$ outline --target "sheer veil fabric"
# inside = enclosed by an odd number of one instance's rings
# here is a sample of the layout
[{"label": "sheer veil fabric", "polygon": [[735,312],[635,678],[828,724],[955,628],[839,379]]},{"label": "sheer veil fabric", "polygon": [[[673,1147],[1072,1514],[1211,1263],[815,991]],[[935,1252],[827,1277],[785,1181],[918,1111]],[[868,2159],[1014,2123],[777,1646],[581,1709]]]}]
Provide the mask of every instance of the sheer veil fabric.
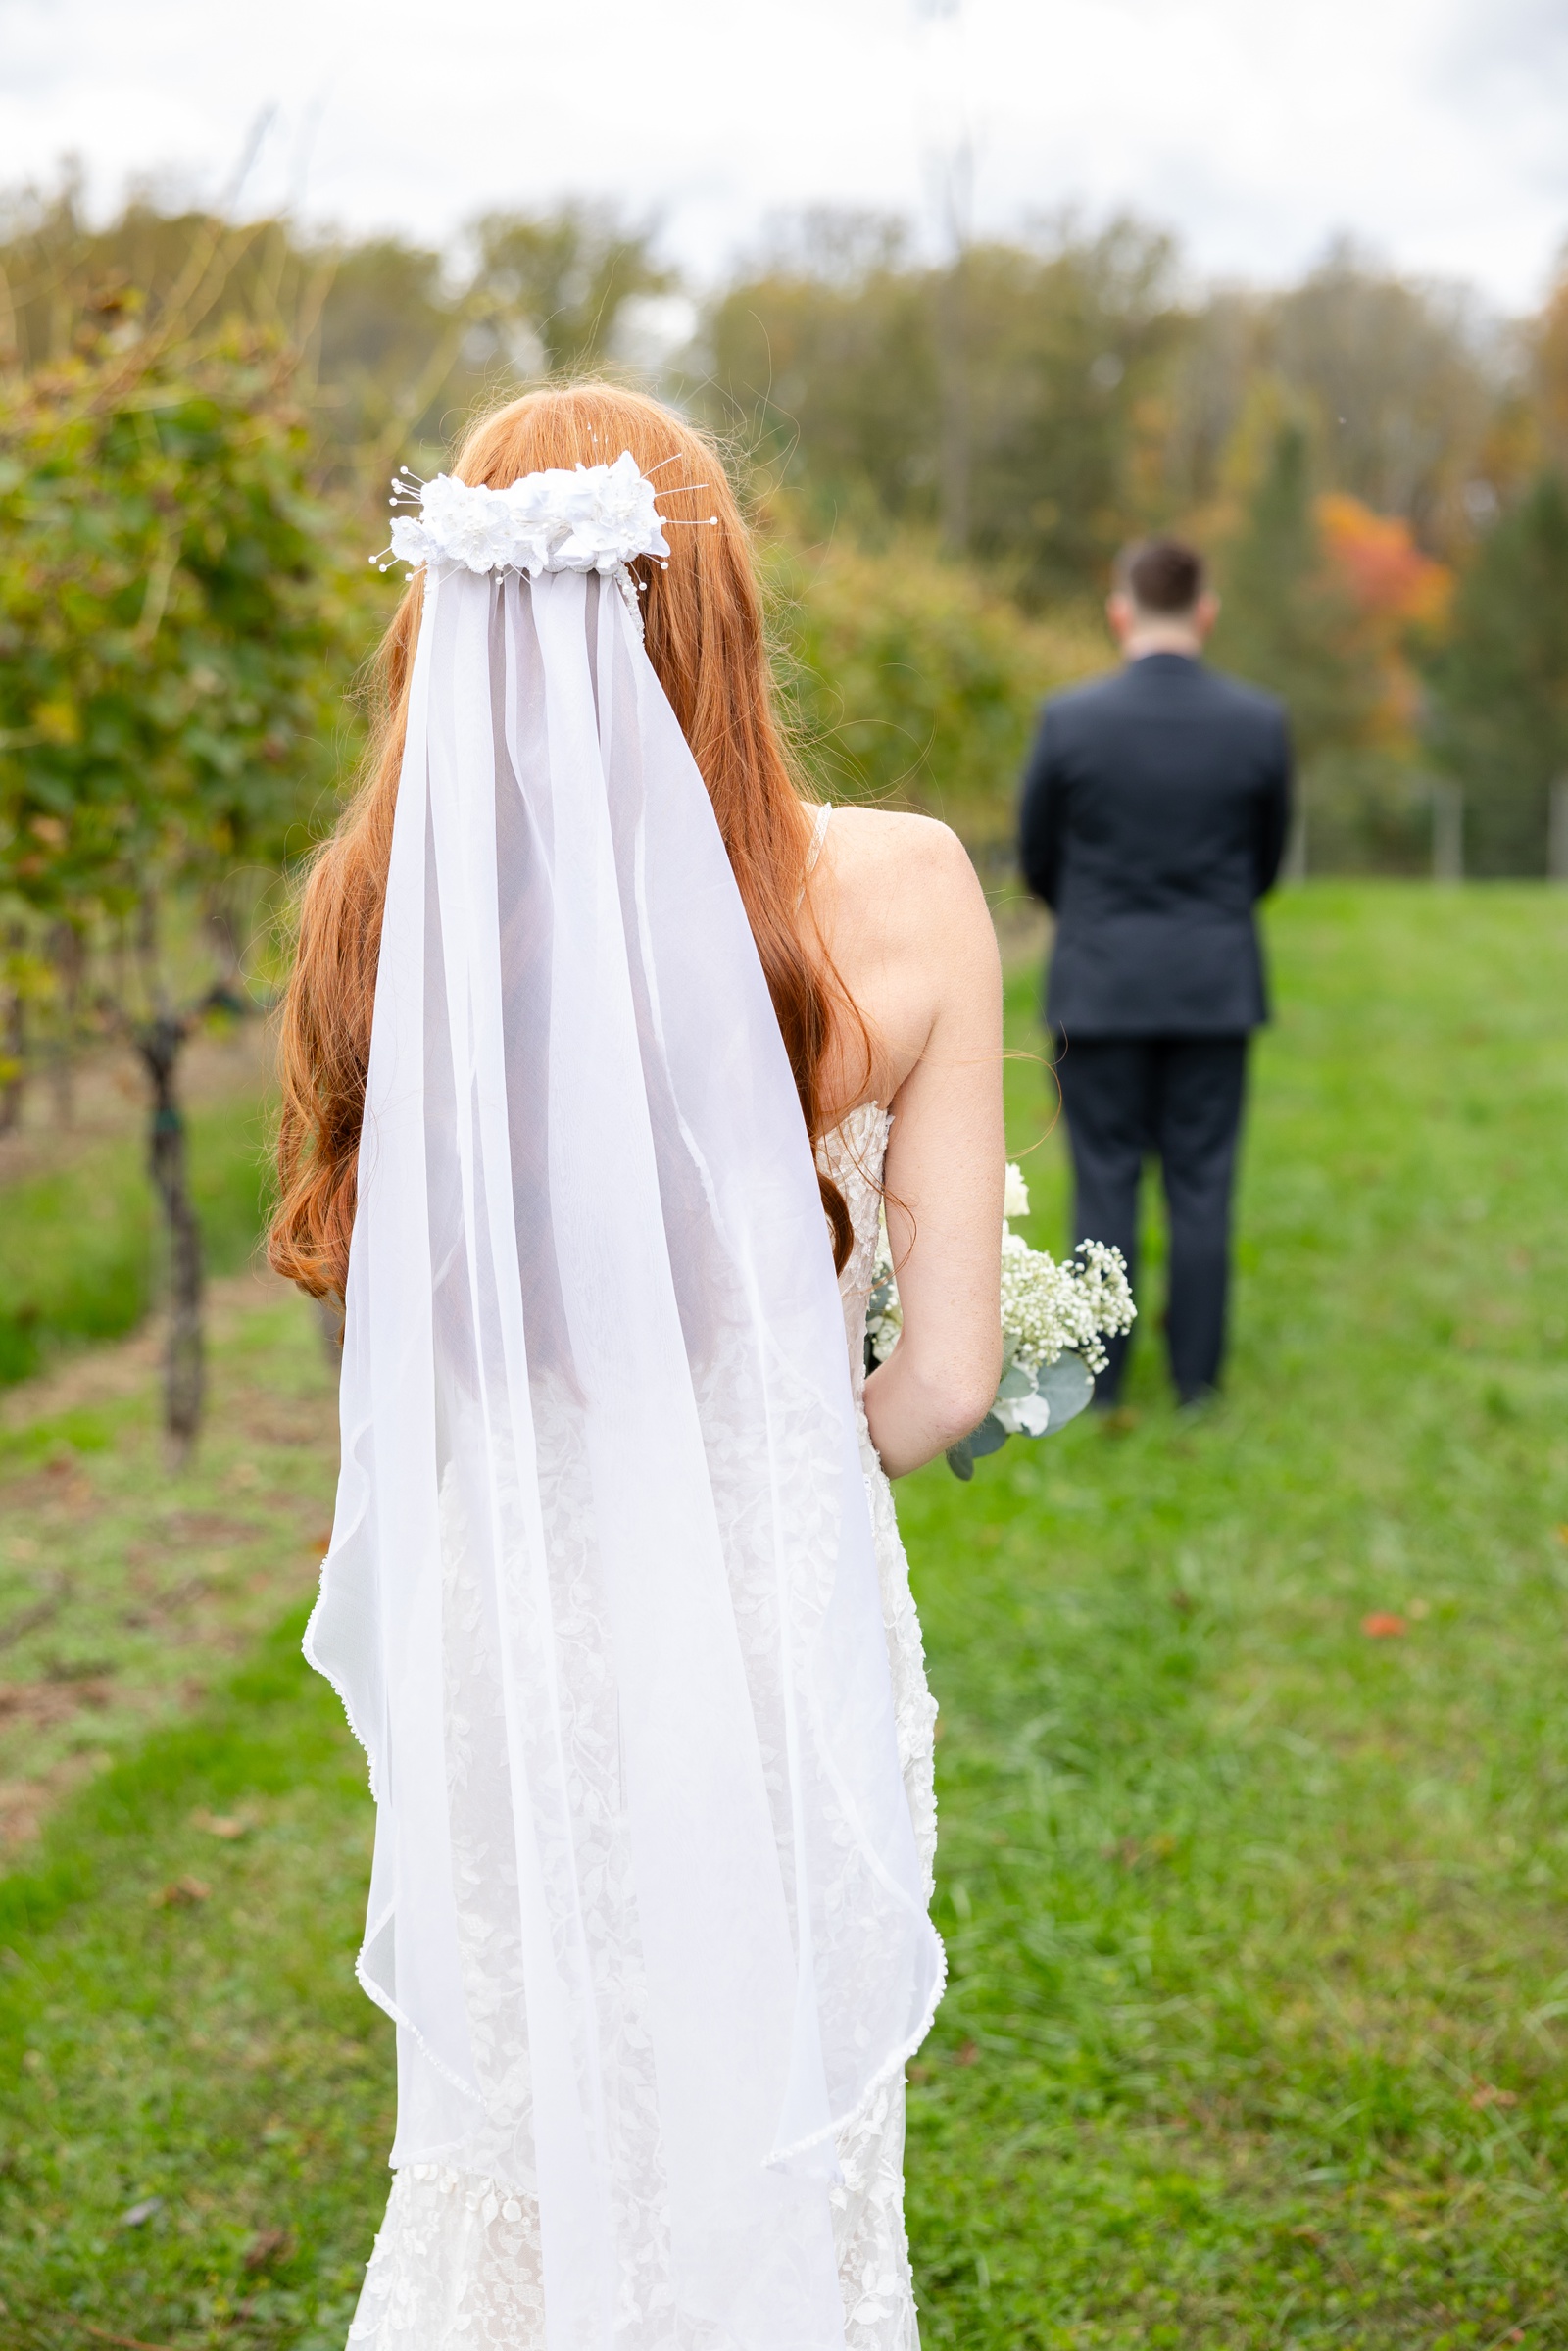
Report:
[{"label": "sheer veil fabric", "polygon": [[368,1755],[378,1822],[361,1982],[398,2024],[397,2166],[440,2162],[507,2183],[537,2206],[548,2351],[829,2351],[846,2329],[831,2223],[835,2134],[924,2037],[943,1980],[905,1787],[843,1319],[809,1144],[766,985],[708,795],[622,594],[597,572],[428,567],[385,905],[347,1301],[337,1518],[306,1652],[337,1688]]}]

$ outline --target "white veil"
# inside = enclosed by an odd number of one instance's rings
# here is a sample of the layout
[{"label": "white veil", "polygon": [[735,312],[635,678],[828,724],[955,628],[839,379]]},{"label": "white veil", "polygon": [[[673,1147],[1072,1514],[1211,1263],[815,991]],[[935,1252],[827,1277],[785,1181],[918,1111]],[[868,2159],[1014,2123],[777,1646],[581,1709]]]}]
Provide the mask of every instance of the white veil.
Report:
[{"label": "white veil", "polygon": [[378,1826],[361,1981],[399,2026],[398,2165],[441,2161],[536,2199],[548,2351],[816,2351],[844,2340],[829,2207],[834,2133],[926,2032],[942,1981],[898,1758],[888,1660],[839,1299],[811,1152],[781,1034],[706,788],[642,646],[627,559],[665,552],[650,484],[630,459],[489,491],[438,480],[393,540],[426,574],[384,914],[347,1297],[337,1517],[306,1653],[338,1690],[369,1756]]}]

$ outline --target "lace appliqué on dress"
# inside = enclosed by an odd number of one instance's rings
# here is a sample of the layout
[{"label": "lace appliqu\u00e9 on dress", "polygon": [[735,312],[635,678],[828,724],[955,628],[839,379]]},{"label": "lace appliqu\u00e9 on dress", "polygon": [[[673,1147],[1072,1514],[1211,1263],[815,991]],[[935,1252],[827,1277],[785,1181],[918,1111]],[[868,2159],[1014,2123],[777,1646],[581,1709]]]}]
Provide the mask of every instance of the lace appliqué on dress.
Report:
[{"label": "lace appliqu\u00e9 on dress", "polygon": [[[541,2351],[545,2339],[538,2212],[522,2150],[494,2146],[480,2161],[504,2162],[523,2180],[435,2164],[410,2164],[398,2170],[348,2341],[349,2351]],[[855,1111],[819,1146],[818,1162],[840,1187],[851,1215],[856,1243],[840,1280],[894,1689],[900,1759],[929,1899],[935,1856],[934,1741],[936,1708],[927,1688],[921,1638],[890,1486],[873,1451],[862,1406],[865,1313],[876,1248],[889,1112],[867,1103]],[[880,2081],[836,2142],[844,2180],[831,2193],[848,2351],[918,2351],[918,2334],[904,2217],[905,2082],[900,2071]],[[469,1736],[458,1748],[470,1767],[454,1789],[459,1867],[493,1869],[498,1855],[489,1838],[473,1836],[468,1816],[475,1785],[484,1786],[483,1682],[464,1692]],[[509,2042],[525,2038],[499,2013],[480,2021],[487,2071],[526,2061],[525,2051],[509,2055]],[[667,2257],[662,2244],[649,2244],[642,2299],[658,2305]],[[561,1464],[560,1501],[572,1482]],[[462,1569],[457,1567],[458,1617],[462,1620]],[[630,2077],[640,2072],[626,2049]]]},{"label": "lace appliqu\u00e9 on dress", "polygon": [[[934,1787],[935,1703],[927,1686],[922,1639],[889,1482],[872,1447],[863,1408],[865,1316],[876,1249],[890,1114],[872,1102],[857,1109],[819,1146],[818,1164],[839,1186],[851,1215],[856,1242],[840,1280],[892,1673],[899,1751],[928,1900],[932,1891],[937,1828]],[[917,2351],[918,2334],[904,2215],[905,2082],[902,2072],[884,2081],[837,2142],[845,2182],[831,2191],[850,2351]]]},{"label": "lace appliqu\u00e9 on dress", "polygon": [[487,2178],[432,2165],[410,2165],[397,2173],[348,2341],[349,2351],[524,2351],[545,2341],[541,2257],[536,2204]]}]

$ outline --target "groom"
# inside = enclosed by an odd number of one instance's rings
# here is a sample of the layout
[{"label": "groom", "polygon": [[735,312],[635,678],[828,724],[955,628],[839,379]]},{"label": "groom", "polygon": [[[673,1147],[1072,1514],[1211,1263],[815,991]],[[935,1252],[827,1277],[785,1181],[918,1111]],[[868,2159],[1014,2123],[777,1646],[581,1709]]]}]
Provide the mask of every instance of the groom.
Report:
[{"label": "groom", "polygon": [[[1027,885],[1058,917],[1046,1002],[1075,1172],[1075,1235],[1117,1245],[1135,1269],[1139,1183],[1146,1154],[1159,1158],[1171,1230],[1166,1338],[1173,1380],[1183,1405],[1200,1403],[1218,1388],[1225,1347],[1232,1196],[1250,1033],[1268,1016],[1253,906],[1276,880],[1290,823],[1291,757],[1284,715],[1277,702],[1203,666],[1202,647],[1219,610],[1197,553],[1176,539],[1156,536],[1123,551],[1106,610],[1124,660],[1120,670],[1047,703],[1023,782],[1019,858]],[[1129,1341],[1112,1339],[1095,1401],[1117,1401]]]}]

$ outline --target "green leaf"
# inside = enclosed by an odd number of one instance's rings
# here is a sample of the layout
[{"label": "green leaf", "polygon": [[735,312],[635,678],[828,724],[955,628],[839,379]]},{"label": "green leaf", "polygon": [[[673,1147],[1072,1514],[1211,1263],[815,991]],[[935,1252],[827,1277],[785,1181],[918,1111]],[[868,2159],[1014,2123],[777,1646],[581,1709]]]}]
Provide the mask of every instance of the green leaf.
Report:
[{"label": "green leaf", "polygon": [[1085,1409],[1093,1397],[1094,1380],[1082,1358],[1066,1351],[1054,1364],[1042,1366],[1036,1377],[1035,1390],[1050,1405],[1051,1417],[1047,1435],[1054,1434]]}]

